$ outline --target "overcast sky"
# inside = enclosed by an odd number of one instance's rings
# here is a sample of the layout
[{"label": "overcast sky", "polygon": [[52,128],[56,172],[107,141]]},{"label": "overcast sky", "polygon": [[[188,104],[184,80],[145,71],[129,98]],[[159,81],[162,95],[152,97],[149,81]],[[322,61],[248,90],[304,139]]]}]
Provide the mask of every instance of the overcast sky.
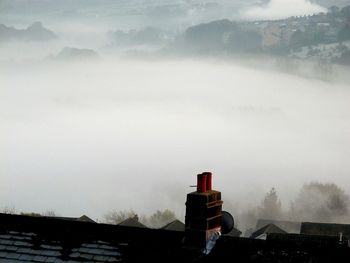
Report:
[{"label": "overcast sky", "polygon": [[327,10],[326,8],[319,5],[306,0],[270,0],[266,5],[258,6],[253,6],[248,8],[241,13],[244,18],[253,19],[279,19],[288,17],[293,16],[307,15],[314,14],[321,12],[326,12]]}]

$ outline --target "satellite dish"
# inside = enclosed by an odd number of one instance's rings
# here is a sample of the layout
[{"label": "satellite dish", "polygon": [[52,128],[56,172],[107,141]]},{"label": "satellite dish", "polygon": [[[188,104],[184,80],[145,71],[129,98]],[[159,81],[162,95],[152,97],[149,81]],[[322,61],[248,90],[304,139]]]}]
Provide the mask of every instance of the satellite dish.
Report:
[{"label": "satellite dish", "polygon": [[221,228],[221,232],[222,234],[226,234],[230,232],[233,229],[234,225],[234,220],[233,216],[229,213],[225,211],[222,211],[222,217]]}]

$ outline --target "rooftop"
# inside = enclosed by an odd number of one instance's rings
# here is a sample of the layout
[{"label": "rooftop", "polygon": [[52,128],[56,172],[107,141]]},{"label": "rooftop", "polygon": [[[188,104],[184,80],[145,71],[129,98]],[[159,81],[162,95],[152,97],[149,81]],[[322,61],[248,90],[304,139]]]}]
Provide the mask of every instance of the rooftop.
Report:
[{"label": "rooftop", "polygon": [[103,224],[58,218],[0,214],[0,262],[146,262],[223,262],[227,261],[244,262],[339,262],[341,258],[350,256],[350,249],[346,242],[339,243],[339,237],[333,236],[302,235],[296,234],[267,234],[267,240],[261,240],[227,236],[223,235],[217,241],[213,249],[209,255],[203,254],[201,250],[183,246],[184,232],[164,229],[152,229],[141,227]]}]

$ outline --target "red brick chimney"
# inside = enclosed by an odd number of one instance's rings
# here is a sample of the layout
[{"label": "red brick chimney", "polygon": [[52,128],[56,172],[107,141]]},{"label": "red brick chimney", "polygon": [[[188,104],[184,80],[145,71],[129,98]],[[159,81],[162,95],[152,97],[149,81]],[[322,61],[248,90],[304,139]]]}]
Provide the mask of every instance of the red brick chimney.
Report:
[{"label": "red brick chimney", "polygon": [[221,197],[221,193],[212,189],[212,173],[208,172],[206,172],[197,175],[197,191],[188,194],[186,204],[185,231],[185,245],[191,247],[204,248],[211,237],[214,234],[221,231],[222,204]]}]

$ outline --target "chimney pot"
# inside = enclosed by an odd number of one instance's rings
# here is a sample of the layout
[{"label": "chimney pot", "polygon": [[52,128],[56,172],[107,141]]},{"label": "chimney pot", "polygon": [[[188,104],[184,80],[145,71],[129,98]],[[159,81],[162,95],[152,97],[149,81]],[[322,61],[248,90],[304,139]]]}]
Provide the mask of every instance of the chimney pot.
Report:
[{"label": "chimney pot", "polygon": [[212,173],[210,172],[205,172],[202,174],[206,175],[206,191],[211,191],[212,189]]},{"label": "chimney pot", "polygon": [[207,188],[206,190],[207,182],[207,175],[206,175],[202,173],[203,174],[198,174],[197,177],[197,192],[202,192],[200,193],[206,192]]}]

